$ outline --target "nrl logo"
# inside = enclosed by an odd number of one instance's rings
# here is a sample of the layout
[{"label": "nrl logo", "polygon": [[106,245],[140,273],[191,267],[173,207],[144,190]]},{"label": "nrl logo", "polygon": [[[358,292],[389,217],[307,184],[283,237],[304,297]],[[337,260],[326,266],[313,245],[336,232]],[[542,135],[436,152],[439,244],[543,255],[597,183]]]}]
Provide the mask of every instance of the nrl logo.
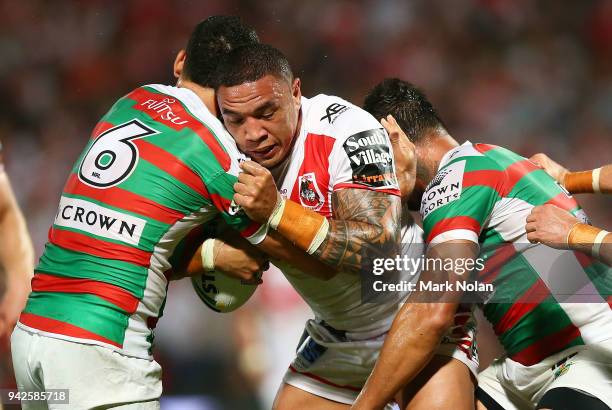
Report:
[{"label": "nrl logo", "polygon": [[310,173],[299,176],[299,195],[301,204],[309,209],[317,211],[323,206],[325,200],[322,194],[317,185],[316,178],[314,173]]}]

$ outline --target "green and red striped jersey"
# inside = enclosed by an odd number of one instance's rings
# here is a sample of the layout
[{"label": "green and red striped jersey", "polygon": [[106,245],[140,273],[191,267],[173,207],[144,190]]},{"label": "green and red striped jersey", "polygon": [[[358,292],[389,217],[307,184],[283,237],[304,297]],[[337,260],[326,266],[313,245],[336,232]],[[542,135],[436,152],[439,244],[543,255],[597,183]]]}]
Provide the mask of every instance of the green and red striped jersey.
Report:
[{"label": "green and red striped jersey", "polygon": [[31,294],[18,324],[28,330],[63,339],[109,347],[129,356],[149,358],[151,353],[153,329],[162,312],[172,265],[183,239],[218,217],[237,230],[254,244],[265,237],[264,228],[250,221],[243,212],[231,203],[242,157],[232,138],[196,94],[187,89],[160,85],[149,85],[137,89],[117,101],[96,126],[86,147],[75,164],[62,192],[58,210],[43,254],[36,269]]},{"label": "green and red striped jersey", "polygon": [[443,157],[437,174],[428,186],[422,199],[421,210],[426,240],[431,246],[452,240],[470,240],[480,245],[481,257],[485,260],[484,269],[477,273],[477,281],[494,284],[495,292],[484,303],[483,310],[510,358],[525,365],[535,364],[550,355],[574,345],[597,343],[612,337],[612,312],[611,307],[612,273],[609,267],[579,252],[554,249],[543,245],[529,243],[525,229],[526,219],[534,206],[553,203],[588,223],[587,217],[574,199],[544,171],[526,159],[506,149],[497,146],[466,143],[450,151]]}]

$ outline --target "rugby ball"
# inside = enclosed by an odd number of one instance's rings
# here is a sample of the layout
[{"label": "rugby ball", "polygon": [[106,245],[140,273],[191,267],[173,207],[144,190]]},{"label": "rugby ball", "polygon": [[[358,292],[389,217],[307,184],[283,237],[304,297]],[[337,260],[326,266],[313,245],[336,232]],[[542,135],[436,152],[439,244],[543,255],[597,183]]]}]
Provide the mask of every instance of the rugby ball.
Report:
[{"label": "rugby ball", "polygon": [[255,291],[258,285],[243,284],[240,279],[234,278],[217,271],[213,271],[200,275],[191,277],[192,284],[198,297],[203,301],[205,305],[216,312],[227,313],[234,311],[246,303]]}]

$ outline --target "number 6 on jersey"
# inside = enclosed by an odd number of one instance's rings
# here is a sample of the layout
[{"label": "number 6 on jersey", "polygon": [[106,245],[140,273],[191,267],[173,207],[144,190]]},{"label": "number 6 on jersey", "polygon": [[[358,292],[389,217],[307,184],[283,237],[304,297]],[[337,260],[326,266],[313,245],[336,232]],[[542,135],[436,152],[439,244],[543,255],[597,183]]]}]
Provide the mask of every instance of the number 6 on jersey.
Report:
[{"label": "number 6 on jersey", "polygon": [[128,177],[137,164],[138,160],[138,150],[132,140],[159,133],[157,131],[146,126],[138,120],[131,120],[106,131],[100,135],[89,149],[83,159],[79,169],[79,179],[86,184],[98,188],[107,188],[118,184]]}]

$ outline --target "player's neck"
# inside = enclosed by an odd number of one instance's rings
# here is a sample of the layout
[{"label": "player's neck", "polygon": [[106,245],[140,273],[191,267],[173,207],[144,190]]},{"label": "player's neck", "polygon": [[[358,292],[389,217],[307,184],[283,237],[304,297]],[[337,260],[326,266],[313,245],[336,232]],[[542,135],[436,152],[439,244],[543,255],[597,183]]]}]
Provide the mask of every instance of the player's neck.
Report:
[{"label": "player's neck", "polygon": [[180,78],[177,83],[177,87],[187,88],[196,94],[203,102],[207,108],[214,116],[218,117],[219,114],[216,102],[215,93],[214,89],[209,87],[204,87],[197,84],[191,81]]},{"label": "player's neck", "polygon": [[437,173],[441,162],[446,153],[460,145],[446,130],[442,129],[434,130],[416,146],[418,162],[422,164],[420,172],[422,178],[425,185],[429,183]]}]

